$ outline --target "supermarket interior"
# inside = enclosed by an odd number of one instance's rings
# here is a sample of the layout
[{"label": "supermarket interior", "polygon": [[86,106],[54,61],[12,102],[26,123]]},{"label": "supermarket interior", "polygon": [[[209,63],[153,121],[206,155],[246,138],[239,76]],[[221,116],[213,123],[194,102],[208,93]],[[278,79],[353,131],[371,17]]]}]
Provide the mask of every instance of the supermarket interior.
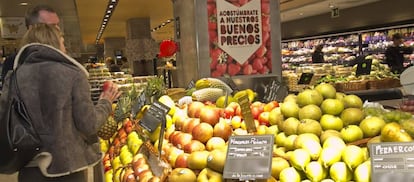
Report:
[{"label": "supermarket interior", "polygon": [[[58,16],[58,27],[64,38],[65,54],[77,61],[88,73],[89,90],[93,104],[98,104],[107,84],[116,84],[123,93],[112,105],[112,111],[98,131],[90,134],[98,137],[102,159],[95,165],[84,170],[87,182],[104,181],[108,182],[153,181],[181,182],[192,181],[264,181],[268,182],[335,181],[413,181],[414,149],[414,23],[414,0],[172,0],[63,0],[0,0],[0,55],[0,67],[3,71],[0,77],[0,104],[5,95],[2,91],[6,60],[16,55],[22,46],[21,41],[28,30],[25,18],[26,13],[39,4],[50,6]],[[0,181],[17,182],[18,172],[6,173],[0,163]]]}]

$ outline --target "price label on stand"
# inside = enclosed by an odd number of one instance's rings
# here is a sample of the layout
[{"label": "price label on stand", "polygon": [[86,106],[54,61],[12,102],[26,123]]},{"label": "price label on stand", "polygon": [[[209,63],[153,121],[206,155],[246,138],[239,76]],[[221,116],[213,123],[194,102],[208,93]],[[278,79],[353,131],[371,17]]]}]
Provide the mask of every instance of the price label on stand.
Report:
[{"label": "price label on stand", "polygon": [[[229,77],[220,77],[222,78],[218,78],[227,84],[233,91],[234,92],[240,91],[239,90],[237,86],[233,80],[234,79],[232,79]],[[231,94],[230,92],[229,94]]]},{"label": "price label on stand", "polygon": [[250,133],[256,132],[256,128],[255,124],[254,119],[251,112],[249,99],[247,94],[243,94],[239,99],[238,97],[239,106],[240,104],[241,111],[244,121],[245,122],[247,131]]},{"label": "price label on stand", "polygon": [[195,81],[192,79],[187,86],[186,90],[187,90],[191,89],[195,87]]},{"label": "price label on stand", "polygon": [[365,60],[360,60],[357,65],[356,74],[357,76],[362,75],[369,75],[371,71],[372,65],[372,59],[363,59]]},{"label": "price label on stand", "polygon": [[231,136],[229,139],[226,160],[223,172],[223,178],[228,179],[239,179],[240,181],[244,181],[260,179],[266,179],[270,178],[271,172],[272,157],[273,153],[274,135],[241,135],[239,136]]},{"label": "price label on stand", "polygon": [[413,174],[414,166],[414,142],[384,142],[380,143],[373,143],[369,145],[370,151],[371,165],[372,173],[371,175],[372,181],[376,181],[380,182],[382,181],[387,182],[391,181],[394,182],[406,182],[414,180],[414,172]]},{"label": "price label on stand", "polygon": [[314,74],[312,73],[302,73],[299,80],[298,79],[298,84],[310,84],[311,81]]},{"label": "price label on stand", "polygon": [[134,117],[136,116],[138,112],[140,112],[142,108],[146,103],[146,97],[144,92],[141,92],[141,93],[137,98],[133,104],[132,107],[131,112],[132,110],[131,114],[132,112],[132,118],[136,118]]},{"label": "price label on stand", "polygon": [[167,113],[169,112],[170,108],[162,103],[158,101],[155,101],[150,107],[144,115],[140,122],[139,123],[140,126],[147,130],[151,133],[155,131],[155,130],[165,118]]}]

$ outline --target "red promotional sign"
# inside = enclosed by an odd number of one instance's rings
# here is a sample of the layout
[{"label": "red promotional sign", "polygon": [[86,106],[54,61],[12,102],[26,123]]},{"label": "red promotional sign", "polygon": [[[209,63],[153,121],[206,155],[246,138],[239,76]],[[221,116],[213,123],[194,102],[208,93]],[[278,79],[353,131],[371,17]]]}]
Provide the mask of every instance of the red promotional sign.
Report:
[{"label": "red promotional sign", "polygon": [[210,69],[212,77],[220,77],[226,75],[232,76],[239,75],[267,74],[272,72],[271,59],[270,44],[270,0],[210,0],[207,2],[208,16],[208,25],[210,56]]}]

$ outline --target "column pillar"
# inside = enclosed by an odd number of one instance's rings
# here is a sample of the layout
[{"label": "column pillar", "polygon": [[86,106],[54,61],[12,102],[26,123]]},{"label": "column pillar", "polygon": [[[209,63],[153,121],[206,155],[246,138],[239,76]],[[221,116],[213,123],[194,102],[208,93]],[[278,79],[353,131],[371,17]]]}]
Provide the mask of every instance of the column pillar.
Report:
[{"label": "column pillar", "polygon": [[156,56],[158,52],[158,47],[155,41],[151,38],[150,17],[144,17],[142,18],[132,18],[127,20],[126,44],[125,50],[126,56],[130,64],[132,70],[132,74],[137,75],[143,75],[154,74],[152,70],[152,61]]}]

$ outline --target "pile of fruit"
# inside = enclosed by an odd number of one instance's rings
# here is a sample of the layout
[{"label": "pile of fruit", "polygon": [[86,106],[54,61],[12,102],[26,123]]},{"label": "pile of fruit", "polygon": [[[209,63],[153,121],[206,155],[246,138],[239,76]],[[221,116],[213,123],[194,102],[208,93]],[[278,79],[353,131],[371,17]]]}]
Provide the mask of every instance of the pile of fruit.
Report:
[{"label": "pile of fruit", "polygon": [[[374,142],[402,142],[411,141],[414,136],[414,121],[411,114],[401,111],[389,111],[377,108],[364,108],[362,100],[357,95],[348,95],[336,91],[335,87],[329,84],[320,84],[311,89],[307,89],[297,94],[290,94],[281,102],[273,101],[266,103],[255,101],[255,93],[249,89],[233,93],[228,93],[228,98],[223,94],[215,96],[205,100],[196,100],[179,106],[167,95],[161,96],[158,100],[171,108],[166,117],[167,125],[161,148],[161,155],[165,158],[171,169],[166,180],[170,182],[193,181],[223,181],[222,176],[226,158],[229,137],[235,135],[257,135],[270,134],[275,136],[271,170],[271,176],[267,181],[293,182],[306,180],[311,181],[370,181],[371,171],[370,159],[367,144]],[[132,177],[131,171],[135,171],[134,178],[138,181],[147,180],[151,177],[140,177],[136,168],[134,162],[137,155],[142,156],[130,147],[142,144],[142,140],[149,139],[156,149],[160,144],[159,139],[160,125],[155,131],[144,137],[136,136],[141,139],[133,142],[128,141],[129,135],[135,131],[130,131],[123,143],[125,147],[112,147],[117,142],[113,142],[105,156],[109,156],[109,161],[103,164],[110,163],[107,181],[122,179],[127,180],[126,174]],[[241,107],[237,100],[244,95],[248,95],[251,113],[257,130],[252,133],[247,132],[246,124],[241,111]],[[199,82],[196,90],[216,88],[221,89],[225,93],[228,88],[223,83],[215,84],[212,80]],[[122,165],[121,169],[128,169],[117,173],[117,155]],[[131,154],[120,154],[127,148]],[[125,136],[122,131],[118,131],[117,136]]]}]

